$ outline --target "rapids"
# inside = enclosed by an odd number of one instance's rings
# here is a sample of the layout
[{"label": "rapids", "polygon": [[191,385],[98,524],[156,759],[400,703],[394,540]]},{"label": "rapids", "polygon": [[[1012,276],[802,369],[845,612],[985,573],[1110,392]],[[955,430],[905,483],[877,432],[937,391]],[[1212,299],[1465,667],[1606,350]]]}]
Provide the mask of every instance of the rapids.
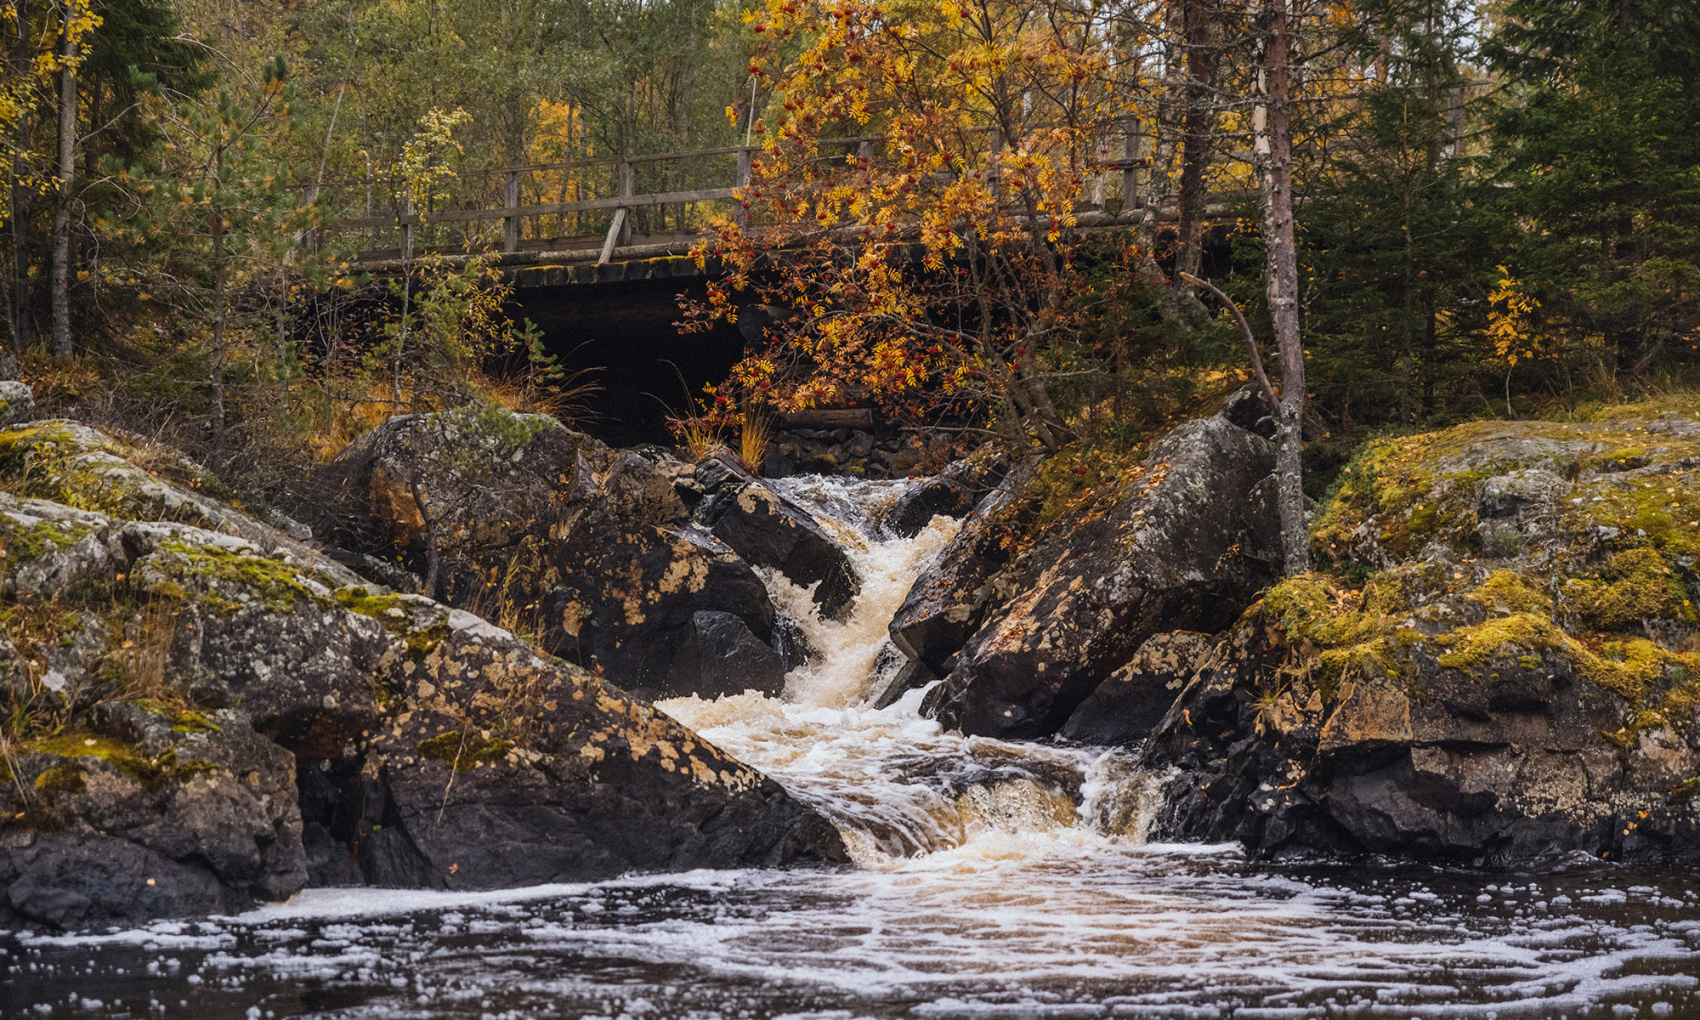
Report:
[{"label": "rapids", "polygon": [[883,535],[877,520],[905,484],[804,478],[776,483],[791,498],[810,507],[850,552],[864,586],[844,621],[820,620],[808,593],[775,574],[765,579],[778,607],[800,623],[818,657],[789,676],[784,698],[673,699],[660,707],[808,801],[840,827],[856,868],[684,873],[488,893],[321,889],[241,916],[79,936],[0,932],[0,1017],[620,1017],[624,1018],[1091,1017],[1233,1018],[1366,1017],[1700,1017],[1700,877],[1679,871],[1646,874],[1583,858],[1535,872],[1486,872],[1406,866],[1248,863],[1234,846],[1151,845],[1146,838],[1162,777],[1140,772],[1130,751],[960,737],[919,715],[920,690],[879,711],[868,706],[897,667],[885,627],[916,575],[957,527],[941,518],[913,540]]},{"label": "rapids", "polygon": [[954,535],[960,523],[940,516],[913,539],[893,539],[881,531],[878,521],[906,484],[805,476],[774,483],[783,494],[812,511],[848,552],[862,580],[862,592],[843,621],[822,620],[808,590],[771,571],[763,576],[778,609],[798,621],[818,656],[789,675],[783,699],[751,693],[709,701],[694,697],[664,701],[658,706],[737,757],[770,774],[836,824],[858,866],[875,869],[901,868],[917,859],[946,850],[966,859],[983,850],[998,858],[1010,853],[1008,837],[1084,847],[1143,842],[1160,777],[1139,774],[1128,751],[1010,742],[948,734],[918,713],[924,690],[914,690],[884,710],[868,707],[903,661],[887,635],[887,627],[918,573]]}]

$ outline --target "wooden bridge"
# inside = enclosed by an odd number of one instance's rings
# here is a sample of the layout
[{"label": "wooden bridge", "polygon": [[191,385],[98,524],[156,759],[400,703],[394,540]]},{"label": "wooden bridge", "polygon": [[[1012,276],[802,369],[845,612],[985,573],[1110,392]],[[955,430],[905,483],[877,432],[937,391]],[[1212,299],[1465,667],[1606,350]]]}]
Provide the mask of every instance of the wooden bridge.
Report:
[{"label": "wooden bridge", "polygon": [[[363,188],[365,212],[312,232],[315,247],[341,244],[357,268],[380,275],[399,272],[408,261],[427,255],[455,262],[480,256],[505,270],[518,288],[692,277],[710,274],[687,255],[702,229],[718,215],[748,222],[734,190],[748,183],[754,146],[732,146],[691,151],[463,171],[450,183],[454,190],[418,209],[400,180],[376,179],[350,184],[308,186],[306,199],[342,208],[357,207]],[[1124,156],[1113,158],[1101,148],[1077,213],[1079,223],[1090,229],[1143,223],[1150,213],[1139,197],[1148,160],[1137,155],[1143,139],[1130,130],[1123,141]],[[823,162],[849,155],[871,156],[876,137],[823,139]],[[1155,210],[1159,220],[1174,217],[1173,203],[1165,202]]]}]

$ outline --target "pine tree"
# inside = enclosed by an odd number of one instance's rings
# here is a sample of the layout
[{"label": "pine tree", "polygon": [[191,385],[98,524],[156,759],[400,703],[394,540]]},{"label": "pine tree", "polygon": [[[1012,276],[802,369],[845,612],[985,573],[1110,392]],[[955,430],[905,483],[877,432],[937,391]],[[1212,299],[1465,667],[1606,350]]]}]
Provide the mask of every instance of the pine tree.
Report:
[{"label": "pine tree", "polygon": [[1700,280],[1700,99],[1700,13],[1695,4],[1639,0],[1511,0],[1489,50],[1495,67],[1517,87],[1495,127],[1502,159],[1499,212],[1519,275],[1539,292],[1546,327],[1571,355],[1599,361],[1609,371],[1640,373],[1700,323],[1700,306],[1693,295]]}]

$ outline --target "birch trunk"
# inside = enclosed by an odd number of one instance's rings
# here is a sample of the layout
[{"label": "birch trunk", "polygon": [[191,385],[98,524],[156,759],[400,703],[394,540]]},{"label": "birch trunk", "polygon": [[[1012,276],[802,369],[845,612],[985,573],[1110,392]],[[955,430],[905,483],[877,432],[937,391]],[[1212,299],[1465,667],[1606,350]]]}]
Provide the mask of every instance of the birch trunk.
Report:
[{"label": "birch trunk", "polygon": [[1288,0],[1263,0],[1262,20],[1265,35],[1259,77],[1260,102],[1254,111],[1255,157],[1258,168],[1266,255],[1265,284],[1282,374],[1281,400],[1275,414],[1277,429],[1277,496],[1286,574],[1297,575],[1310,572],[1309,536],[1302,484],[1302,422],[1306,396],[1302,345],[1299,322],[1299,294],[1293,209],[1291,139],[1291,28]]}]

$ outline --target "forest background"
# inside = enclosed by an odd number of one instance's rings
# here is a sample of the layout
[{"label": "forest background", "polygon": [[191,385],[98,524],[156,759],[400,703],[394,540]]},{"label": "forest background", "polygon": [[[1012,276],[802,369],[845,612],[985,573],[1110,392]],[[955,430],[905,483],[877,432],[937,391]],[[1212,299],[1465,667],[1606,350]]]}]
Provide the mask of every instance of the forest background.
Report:
[{"label": "forest background", "polygon": [[[0,368],[32,383],[43,406],[159,438],[204,461],[246,500],[274,499],[359,432],[394,412],[488,402],[571,415],[576,376],[512,310],[500,276],[483,262],[445,264],[422,249],[401,280],[363,276],[352,263],[364,237],[326,233],[336,220],[388,211],[398,195],[430,209],[480,202],[480,169],[751,144],[757,159],[739,202],[678,212],[668,229],[701,233],[699,255],[723,258],[731,274],[684,310],[688,329],[757,302],[796,311],[686,418],[737,429],[755,400],[785,411],[873,391],[894,421],[961,423],[1058,449],[1088,482],[1165,421],[1250,376],[1241,330],[1221,300],[1235,302],[1262,343],[1273,339],[1259,181],[1265,179],[1271,18],[1283,19],[1292,48],[1291,144],[1309,484],[1319,487],[1365,435],[1487,415],[1570,414],[1587,402],[1692,386],[1700,345],[1700,4],[1689,0],[1261,0],[870,2],[675,0],[11,0],[0,13],[7,72],[0,94],[8,336]],[[1138,208],[1149,214],[1104,230],[1082,212]],[[924,250],[919,271],[878,255],[902,242]],[[778,244],[796,252],[784,271],[763,270],[763,252]],[[582,184],[568,166],[546,185],[565,195]],[[825,138],[873,138],[872,148],[834,149]],[[1221,297],[1188,285],[1181,272],[1210,278]]]}]

